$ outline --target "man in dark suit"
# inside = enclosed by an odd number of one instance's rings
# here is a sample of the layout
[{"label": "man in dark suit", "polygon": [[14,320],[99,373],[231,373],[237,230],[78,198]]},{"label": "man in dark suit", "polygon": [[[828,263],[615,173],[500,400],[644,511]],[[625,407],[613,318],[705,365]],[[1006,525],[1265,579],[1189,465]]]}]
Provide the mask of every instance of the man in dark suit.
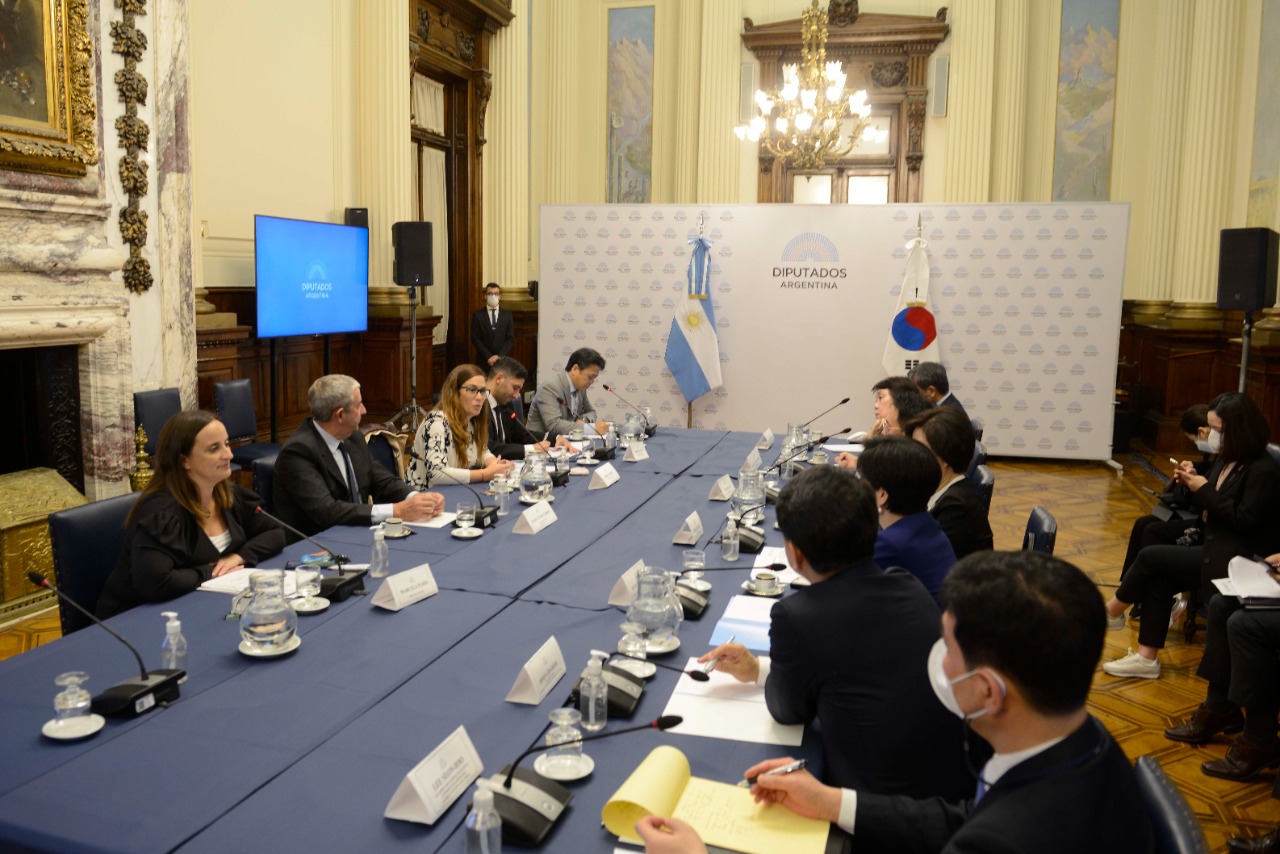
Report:
[{"label": "man in dark suit", "polygon": [[[952,803],[939,797],[926,800],[825,786],[805,771],[766,775],[790,759],[767,760],[744,772],[757,778],[753,793],[758,801],[779,803],[800,814],[830,821],[852,835],[850,848],[862,852],[1023,852],[1075,854],[1086,851],[1152,852],[1153,840],[1149,816],[1128,759],[1100,722],[1089,715],[1084,704],[1103,645],[1106,618],[1096,586],[1078,569],[1052,556],[1025,552],[978,552],[962,560],[950,574],[944,588],[942,638],[929,658],[928,673],[938,700],[990,743],[996,753],[981,767],[973,798]],[[696,852],[705,850],[690,827],[674,819],[648,818],[636,826],[655,851]]]},{"label": "man in dark suit", "polygon": [[[508,356],[503,356],[494,361],[489,367],[487,374],[487,385],[490,391],[486,413],[489,420],[489,440],[488,445],[490,452],[507,460],[522,459],[533,448],[545,453],[551,446],[551,442],[543,442],[533,435],[520,420],[515,410],[514,402],[518,399],[528,375],[527,369],[518,361]],[[567,440],[557,439],[557,444],[567,446]]]},{"label": "man in dark suit", "polygon": [[937,406],[944,406],[956,409],[968,420],[968,415],[963,405],[951,392],[947,373],[944,366],[935,362],[921,362],[909,372],[909,376],[915,383],[922,395]]},{"label": "man in dark suit", "polygon": [[924,665],[939,635],[938,606],[916,578],[902,569],[883,571],[872,559],[877,536],[877,510],[870,487],[851,473],[828,466],[806,469],[786,485],[777,499],[777,525],[782,532],[789,565],[813,584],[778,602],[771,611],[770,656],[756,657],[740,644],[724,644],[702,657],[742,681],[761,683],[771,716],[784,725],[818,721],[823,734],[825,780],[832,785],[921,797],[938,796],[957,799],[973,789],[963,764],[961,723],[934,700]]},{"label": "man in dark suit", "polygon": [[554,375],[537,389],[528,417],[528,429],[537,436],[546,433],[552,439],[570,433],[575,423],[584,424],[594,422],[594,429],[603,436],[606,425],[602,422],[596,422],[596,412],[586,392],[598,379],[606,364],[604,357],[592,348],[580,348],[571,354],[562,373]]},{"label": "man in dark suit", "polygon": [[444,508],[441,494],[413,492],[408,485],[373,459],[358,429],[365,410],[358,382],[346,375],[326,375],[316,380],[307,391],[312,416],[302,422],[280,451],[275,468],[273,492],[276,514],[287,523],[310,535],[336,525],[371,525],[395,516],[411,522],[438,516]]},{"label": "man in dark suit", "polygon": [[473,315],[471,327],[471,339],[476,352],[477,364],[487,368],[493,365],[499,357],[507,356],[511,352],[514,342],[514,319],[511,312],[500,308],[501,288],[496,282],[485,285],[486,307],[476,310]]}]

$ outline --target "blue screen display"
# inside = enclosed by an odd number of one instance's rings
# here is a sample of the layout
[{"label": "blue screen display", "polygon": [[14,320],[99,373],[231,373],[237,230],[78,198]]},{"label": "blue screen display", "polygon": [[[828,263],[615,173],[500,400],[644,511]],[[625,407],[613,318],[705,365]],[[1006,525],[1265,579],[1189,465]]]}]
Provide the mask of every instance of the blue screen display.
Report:
[{"label": "blue screen display", "polygon": [[258,215],[255,219],[255,259],[258,337],[270,337],[362,331],[367,329],[368,279],[368,229],[358,227],[280,218]]}]

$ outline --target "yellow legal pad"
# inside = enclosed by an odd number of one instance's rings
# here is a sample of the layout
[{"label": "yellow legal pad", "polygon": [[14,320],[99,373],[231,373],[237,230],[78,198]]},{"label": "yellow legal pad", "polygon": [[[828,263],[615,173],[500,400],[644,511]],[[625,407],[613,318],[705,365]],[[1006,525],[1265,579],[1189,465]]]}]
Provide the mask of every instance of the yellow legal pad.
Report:
[{"label": "yellow legal pad", "polygon": [[664,745],[653,750],[603,807],[602,820],[608,830],[621,838],[635,840],[635,822],[649,815],[672,816],[691,824],[708,845],[750,854],[770,854],[783,850],[793,854],[823,854],[829,830],[828,823],[800,816],[779,805],[758,806],[747,789],[692,776],[687,758],[678,749]]}]

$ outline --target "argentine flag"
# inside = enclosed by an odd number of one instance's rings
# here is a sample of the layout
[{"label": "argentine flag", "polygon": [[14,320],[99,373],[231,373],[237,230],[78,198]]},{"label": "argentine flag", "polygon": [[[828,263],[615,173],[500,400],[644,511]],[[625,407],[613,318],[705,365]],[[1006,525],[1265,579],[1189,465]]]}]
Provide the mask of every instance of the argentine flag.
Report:
[{"label": "argentine flag", "polygon": [[722,384],[714,310],[710,296],[710,241],[700,236],[689,241],[693,247],[687,275],[688,286],[686,297],[678,301],[669,334],[665,355],[665,361],[688,403]]}]

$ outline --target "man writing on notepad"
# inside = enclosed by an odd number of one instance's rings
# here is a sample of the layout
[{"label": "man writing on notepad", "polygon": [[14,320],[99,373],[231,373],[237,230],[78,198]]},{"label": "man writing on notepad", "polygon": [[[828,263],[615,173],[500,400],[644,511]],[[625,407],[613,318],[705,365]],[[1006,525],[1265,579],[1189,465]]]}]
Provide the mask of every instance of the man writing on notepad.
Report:
[{"label": "man writing on notepad", "polygon": [[[859,852],[1024,852],[1078,854],[1082,851],[1150,852],[1153,847],[1151,827],[1129,761],[1100,722],[1088,714],[1084,704],[1103,645],[1105,614],[1097,589],[1082,572],[1057,558],[1032,552],[979,552],[966,557],[952,570],[943,588],[942,636],[926,666],[939,702],[990,742],[996,753],[976,771],[977,783],[972,797],[955,803],[936,798],[926,800],[825,786],[805,771],[771,775],[766,772],[792,761],[788,758],[769,760],[746,770],[746,777],[758,777],[752,791],[757,801],[780,805],[801,815],[828,820],[852,835],[851,846]],[[706,851],[692,829],[677,820],[653,817],[640,821],[635,828],[654,854],[678,854]]]}]

